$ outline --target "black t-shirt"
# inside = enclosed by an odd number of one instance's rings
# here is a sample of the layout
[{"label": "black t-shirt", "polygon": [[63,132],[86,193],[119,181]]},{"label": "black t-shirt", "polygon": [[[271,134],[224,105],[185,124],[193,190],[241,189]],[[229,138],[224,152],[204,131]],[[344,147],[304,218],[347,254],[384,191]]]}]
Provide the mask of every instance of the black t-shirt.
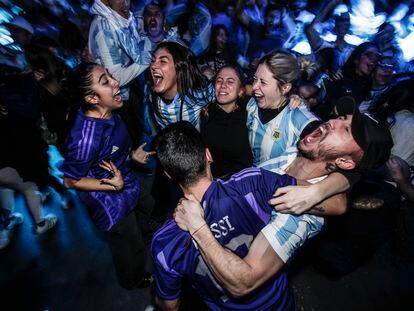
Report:
[{"label": "black t-shirt", "polygon": [[200,131],[213,157],[212,169],[212,173],[215,178],[228,176],[244,168],[252,166],[252,153],[248,138],[248,131],[246,125],[247,114],[246,109],[247,99],[239,100],[238,106],[240,106],[232,112],[228,113],[219,107],[216,102],[208,106],[208,115],[205,113],[202,114]]}]

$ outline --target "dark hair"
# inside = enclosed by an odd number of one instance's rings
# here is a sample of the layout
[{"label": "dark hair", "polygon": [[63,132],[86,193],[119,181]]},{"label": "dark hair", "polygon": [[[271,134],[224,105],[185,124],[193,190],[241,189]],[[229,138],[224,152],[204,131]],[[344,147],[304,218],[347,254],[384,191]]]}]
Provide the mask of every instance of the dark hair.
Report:
[{"label": "dark hair", "polygon": [[399,111],[406,109],[414,113],[414,104],[412,99],[414,95],[414,75],[410,75],[412,76],[407,76],[407,79],[397,83],[388,90],[383,93],[380,97],[374,112],[378,117],[385,119],[390,116]]},{"label": "dark hair", "polygon": [[351,77],[356,74],[355,73],[356,68],[355,61],[360,59],[361,57],[369,48],[374,47],[378,49],[377,45],[371,42],[365,42],[355,47],[348,59],[343,66],[342,70],[345,76],[346,75]]},{"label": "dark hair", "polygon": [[[213,83],[215,84],[217,76],[222,69],[228,68],[233,69],[236,73],[236,74],[240,81],[241,85],[241,87],[245,88],[246,84],[246,77],[243,71],[240,66],[236,63],[232,63],[234,64],[227,64],[220,68],[215,75],[213,79]],[[213,105],[217,103],[217,99],[216,101],[208,104],[203,108],[203,113],[205,120],[209,120],[209,112],[212,106]],[[245,95],[243,94],[238,100],[243,99]]]},{"label": "dark hair", "polygon": [[147,15],[150,7],[157,7],[161,13],[164,19],[165,17],[164,11],[162,6],[154,1],[153,1],[149,3],[144,7],[143,14],[143,16]]},{"label": "dark hair", "polygon": [[[220,30],[224,30],[224,31],[229,38],[230,38],[230,34],[226,26],[222,24],[216,24],[212,29],[210,37],[210,45],[209,50],[213,52],[217,51],[216,40],[217,37],[220,31]],[[226,45],[228,46],[229,44],[227,43]]]},{"label": "dark hair", "polygon": [[167,126],[154,138],[155,149],[159,160],[163,168],[172,179],[184,187],[188,187],[197,182],[200,178],[205,176],[206,172],[206,147],[200,134],[196,128],[188,121],[180,121]]},{"label": "dark hair", "polygon": [[270,12],[275,11],[282,11],[284,8],[284,6],[280,4],[269,4],[265,7],[263,16],[266,17]]},{"label": "dark hair", "polygon": [[[155,50],[154,53],[163,48],[167,50],[172,56],[174,62],[177,78],[177,91],[182,99],[186,96],[191,96],[191,91],[204,89],[203,88],[207,86],[206,79],[198,67],[195,55],[188,48],[181,44],[173,41],[164,41],[159,44]],[[158,108],[156,95],[152,90],[152,103],[155,113],[161,118],[163,118]],[[151,87],[153,83],[152,79],[149,79]]]},{"label": "dark hair", "polygon": [[30,65],[33,70],[42,70],[45,74],[47,79],[55,78],[62,88],[64,83],[71,69],[60,59],[56,56],[46,47],[40,44],[36,43],[28,45],[25,50],[25,54],[27,61]]},{"label": "dark hair", "polygon": [[93,69],[99,65],[95,63],[82,63],[76,67],[70,77],[69,88],[72,100],[79,104],[82,110],[85,111],[93,109],[94,106],[87,102],[85,99],[86,96],[94,94],[92,87],[93,78],[92,73]]}]

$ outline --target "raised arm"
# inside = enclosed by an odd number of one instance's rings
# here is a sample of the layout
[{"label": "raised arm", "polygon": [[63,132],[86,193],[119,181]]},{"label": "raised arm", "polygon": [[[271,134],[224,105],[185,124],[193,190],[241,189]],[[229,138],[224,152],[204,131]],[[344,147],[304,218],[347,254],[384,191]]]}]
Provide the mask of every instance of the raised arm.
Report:
[{"label": "raised arm", "polygon": [[239,21],[243,26],[248,27],[250,22],[250,17],[245,13],[244,8],[244,4],[245,0],[237,0],[236,5],[236,15]]},{"label": "raised arm", "polygon": [[298,186],[290,186],[279,188],[275,193],[275,197],[268,202],[274,206],[277,211],[284,213],[289,213],[297,215],[307,213],[321,216],[336,215],[340,215],[345,213],[347,209],[347,198],[345,192],[350,188],[350,184],[347,178],[343,175],[339,173],[332,173],[325,179],[314,184],[311,184],[305,181],[298,181]]},{"label": "raised arm", "polygon": [[[107,68],[110,73],[119,81],[121,87],[127,84],[143,72],[148,66],[148,64],[140,64],[134,62],[127,66],[122,66],[122,57],[121,53],[123,49],[127,53],[132,53],[132,51],[124,49],[118,45],[114,33],[100,29],[93,29],[91,28],[89,40],[89,48],[96,62],[97,62]],[[120,42],[120,44],[125,44],[125,42]],[[126,38],[126,36],[122,36],[120,37]],[[131,59],[135,58],[131,55]],[[124,40],[131,40],[130,38]],[[140,53],[136,53],[135,56]]]},{"label": "raised arm", "polygon": [[226,248],[222,247],[214,237],[203,217],[203,211],[199,203],[193,198],[190,200],[182,200],[175,211],[174,216],[177,223],[183,230],[189,231],[193,238],[197,243],[200,251],[203,257],[217,279],[230,293],[233,297],[241,297],[251,292],[260,286],[278,271],[285,264],[283,262],[270,245],[262,233],[257,236],[250,247],[248,254],[243,259],[239,257]]},{"label": "raised arm", "polygon": [[305,31],[309,42],[313,50],[315,50],[319,49],[323,42],[323,41],[318,32],[316,31],[315,26],[316,25],[321,22],[327,17],[331,10],[335,8],[335,7],[343,1],[339,0],[330,0],[332,1],[328,1],[327,5],[323,6],[322,10],[318,13],[312,22],[307,26],[306,25]]}]

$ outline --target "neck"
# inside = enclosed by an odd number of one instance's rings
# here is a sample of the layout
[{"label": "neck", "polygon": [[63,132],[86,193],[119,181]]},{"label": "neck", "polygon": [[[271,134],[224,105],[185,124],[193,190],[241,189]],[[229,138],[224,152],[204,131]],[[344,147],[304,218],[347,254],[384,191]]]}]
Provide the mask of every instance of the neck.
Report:
[{"label": "neck", "polygon": [[334,164],[323,161],[319,161],[307,159],[302,156],[298,155],[298,156],[289,166],[286,170],[286,173],[298,179],[308,180],[314,178],[323,176],[330,173],[336,169]]},{"label": "neck", "polygon": [[96,109],[92,110],[89,110],[85,112],[85,115],[90,117],[102,119],[110,119],[112,116],[112,111],[107,109]]},{"label": "neck", "polygon": [[280,111],[283,107],[284,109],[284,107],[287,102],[287,98],[284,96],[283,95],[280,99],[271,109],[276,109],[274,110],[279,109]]},{"label": "neck", "polygon": [[236,102],[232,102],[232,103],[222,105],[218,103],[218,106],[227,113],[230,113],[234,111],[238,108],[238,104],[237,106]]},{"label": "neck", "polygon": [[192,194],[200,203],[205,193],[212,183],[212,178],[208,176],[205,176],[200,179],[194,184],[190,186],[186,187],[181,187],[184,193],[185,197],[188,197],[188,195]]},{"label": "neck", "polygon": [[170,100],[174,99],[174,98],[178,92],[177,88],[176,87],[163,93],[162,96],[160,93],[160,97],[166,100]]},{"label": "neck", "polygon": [[335,43],[338,47],[342,49],[347,43],[346,42],[344,39],[344,36],[337,36],[336,42]]},{"label": "neck", "polygon": [[165,36],[165,34],[163,31],[162,33],[156,36],[150,36],[149,34],[148,38],[150,39],[150,41],[157,44],[163,40]]}]

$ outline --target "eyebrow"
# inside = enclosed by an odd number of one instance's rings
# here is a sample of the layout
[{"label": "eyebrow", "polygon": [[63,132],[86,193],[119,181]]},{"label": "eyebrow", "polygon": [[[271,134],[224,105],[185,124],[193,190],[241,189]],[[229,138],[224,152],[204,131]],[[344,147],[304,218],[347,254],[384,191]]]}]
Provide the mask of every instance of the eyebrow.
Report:
[{"label": "eyebrow", "polygon": [[98,83],[100,83],[102,78],[106,75],[106,72],[102,73],[98,80]]}]

